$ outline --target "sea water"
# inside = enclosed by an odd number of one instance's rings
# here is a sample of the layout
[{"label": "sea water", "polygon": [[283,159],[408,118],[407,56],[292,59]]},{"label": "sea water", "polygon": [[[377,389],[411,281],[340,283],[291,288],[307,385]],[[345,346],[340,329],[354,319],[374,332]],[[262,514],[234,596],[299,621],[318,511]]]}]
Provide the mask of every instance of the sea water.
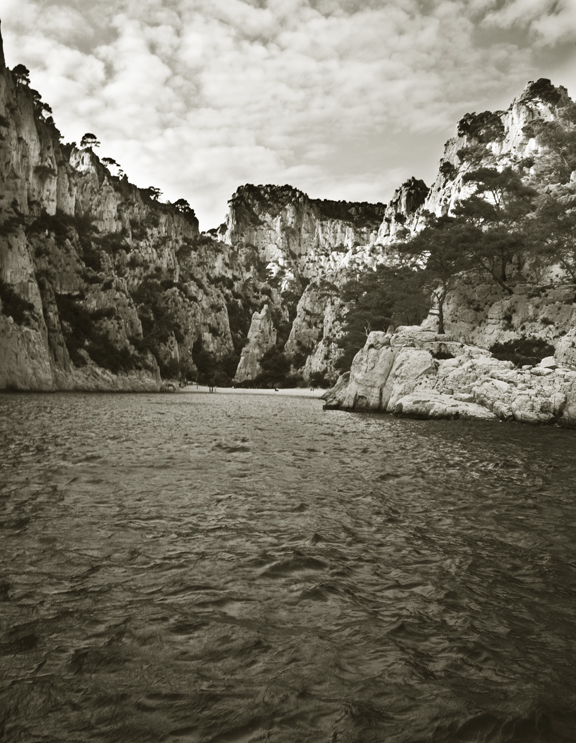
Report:
[{"label": "sea water", "polygon": [[0,740],[12,742],[124,741],[186,743],[414,743],[470,741],[533,743],[576,740],[576,431],[498,423],[417,421],[323,410],[321,400],[282,396],[183,393],[174,395],[0,394]]}]

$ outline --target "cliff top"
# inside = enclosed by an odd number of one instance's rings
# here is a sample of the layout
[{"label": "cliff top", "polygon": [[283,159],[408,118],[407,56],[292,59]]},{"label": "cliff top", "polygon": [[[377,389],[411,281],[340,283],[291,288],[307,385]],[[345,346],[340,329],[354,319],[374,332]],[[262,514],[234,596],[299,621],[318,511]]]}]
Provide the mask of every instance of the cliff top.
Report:
[{"label": "cliff top", "polygon": [[375,203],[365,202],[352,202],[344,200],[313,199],[299,189],[287,184],[280,186],[269,184],[256,185],[246,184],[237,189],[229,203],[234,204],[256,201],[270,213],[276,213],[288,205],[307,202],[316,212],[320,218],[354,221],[358,219],[381,221],[384,215],[386,204],[379,202]]}]

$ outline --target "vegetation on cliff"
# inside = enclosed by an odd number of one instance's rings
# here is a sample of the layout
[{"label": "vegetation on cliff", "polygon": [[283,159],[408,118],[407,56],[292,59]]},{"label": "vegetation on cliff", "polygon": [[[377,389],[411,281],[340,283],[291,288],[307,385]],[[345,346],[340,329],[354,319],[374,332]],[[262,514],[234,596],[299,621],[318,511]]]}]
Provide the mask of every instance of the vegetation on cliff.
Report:
[{"label": "vegetation on cliff", "polygon": [[[390,248],[396,255],[396,265],[412,272],[403,296],[420,308],[429,303],[438,313],[438,332],[445,333],[444,307],[447,298],[461,282],[463,273],[475,276],[478,284],[490,280],[510,297],[519,283],[528,282],[535,288],[576,281],[576,105],[551,89],[548,81],[543,80],[531,85],[529,94],[558,106],[557,117],[550,121],[535,119],[525,129],[525,136],[536,138],[540,150],[537,159],[519,161],[516,166],[490,167],[483,164],[487,143],[502,140],[501,111],[493,115],[468,115],[459,124],[459,135],[474,138],[479,144],[475,161],[480,167],[472,168],[470,159],[461,178],[463,184],[474,186],[473,193],[457,203],[451,214],[439,217],[424,212],[425,227],[415,234],[404,233]],[[396,307],[403,301],[400,281],[391,286],[390,269],[366,270],[346,288],[354,297],[345,322],[345,333],[340,342],[346,351],[340,365],[345,369],[370,330],[382,330],[400,324]],[[541,339],[522,337],[492,346],[496,356],[520,363],[533,363],[554,352],[554,347]]]}]

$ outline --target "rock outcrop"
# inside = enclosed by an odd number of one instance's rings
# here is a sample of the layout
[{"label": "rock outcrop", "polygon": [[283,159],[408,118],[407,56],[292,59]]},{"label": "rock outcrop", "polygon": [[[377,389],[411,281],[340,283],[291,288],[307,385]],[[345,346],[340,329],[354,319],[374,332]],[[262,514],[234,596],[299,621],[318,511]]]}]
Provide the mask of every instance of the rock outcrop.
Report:
[{"label": "rock outcrop", "polygon": [[535,159],[542,153],[536,139],[530,135],[529,125],[537,120],[549,121],[554,119],[559,108],[570,100],[565,88],[553,86],[549,80],[542,79],[536,82],[530,82],[522,93],[514,100],[506,111],[487,112],[467,114],[458,122],[455,135],[446,142],[436,178],[429,189],[422,182],[412,178],[397,189],[390,203],[378,232],[377,243],[384,245],[404,236],[406,231],[411,235],[423,228],[424,222],[423,215],[427,212],[439,216],[452,213],[458,201],[465,199],[474,191],[474,185],[464,181],[465,175],[472,170],[482,167],[495,167],[501,169],[507,166],[523,169],[527,178],[531,174]]},{"label": "rock outcrop", "polygon": [[415,233],[423,223],[422,212],[423,206],[426,202],[430,190],[422,180],[411,178],[404,183],[395,191],[393,196],[386,208],[383,221],[378,231],[377,240],[378,244],[386,244],[402,238],[407,234]]},{"label": "rock outcrop", "polygon": [[347,266],[354,261],[357,247],[373,245],[386,210],[384,204],[355,203],[313,199],[292,186],[246,185],[238,189],[229,202],[229,212],[221,234],[224,242],[232,246],[251,246],[257,249],[259,258],[282,289],[301,289],[310,279],[328,278],[335,274],[342,274]]},{"label": "rock outcrop", "polygon": [[262,371],[260,361],[266,353],[275,346],[277,338],[277,332],[274,326],[269,306],[265,305],[261,312],[254,312],[248,334],[248,340],[242,351],[235,377],[235,381],[240,383],[249,380],[255,379]]},{"label": "rock outcrop", "polygon": [[576,372],[549,361],[535,367],[518,369],[509,361],[499,361],[484,349],[464,344],[446,335],[439,335],[418,327],[403,327],[392,335],[380,332],[371,332],[364,348],[356,355],[351,368],[324,397],[326,408],[356,411],[374,411],[421,418],[466,418],[488,420],[513,420],[525,423],[559,424],[570,427],[576,426]]}]

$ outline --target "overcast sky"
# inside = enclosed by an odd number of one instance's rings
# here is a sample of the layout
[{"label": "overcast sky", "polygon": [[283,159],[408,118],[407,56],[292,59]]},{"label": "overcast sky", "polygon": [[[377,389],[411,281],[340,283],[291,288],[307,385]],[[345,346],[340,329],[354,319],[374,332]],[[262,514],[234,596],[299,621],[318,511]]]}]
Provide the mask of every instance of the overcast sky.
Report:
[{"label": "overcast sky", "polygon": [[78,141],[85,132],[95,133],[102,143],[98,154],[116,159],[134,184],[161,188],[165,201],[185,197],[198,214],[202,230],[216,226],[225,219],[228,198],[243,183],[290,183],[315,197],[386,202],[400,182],[413,175],[431,183],[446,139],[453,134],[456,121],[466,112],[506,108],[528,81],[547,76],[576,98],[576,0],[0,0],[0,12],[7,65],[25,64],[31,71],[31,84],[53,108],[55,120],[66,141]]}]

